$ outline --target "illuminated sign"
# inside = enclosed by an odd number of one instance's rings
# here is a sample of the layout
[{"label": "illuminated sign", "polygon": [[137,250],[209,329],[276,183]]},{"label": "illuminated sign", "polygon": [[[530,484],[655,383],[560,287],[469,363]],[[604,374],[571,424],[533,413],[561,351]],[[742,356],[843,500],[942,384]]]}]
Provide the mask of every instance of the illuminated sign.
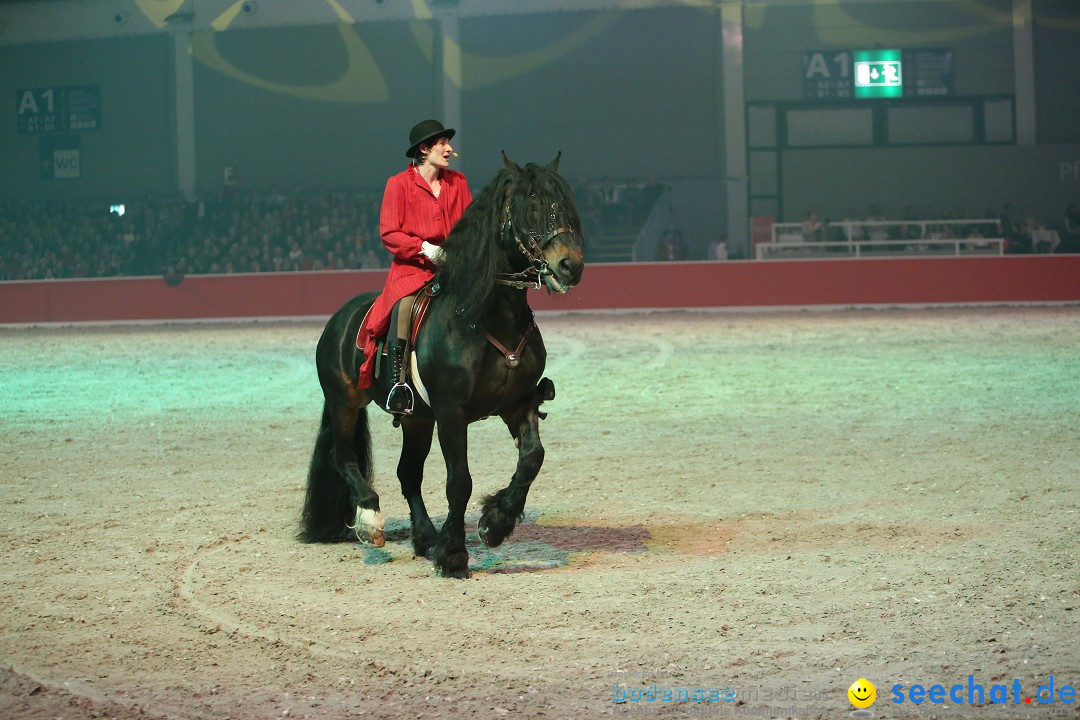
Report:
[{"label": "illuminated sign", "polygon": [[854,84],[854,97],[859,98],[897,98],[903,96],[902,54],[900,50],[871,50],[867,51],[854,51],[853,56]]},{"label": "illuminated sign", "polygon": [[824,50],[805,52],[802,57],[803,96],[808,99],[821,100],[848,100],[854,98],[922,98],[945,97],[953,95],[953,54],[950,49],[932,48],[897,50]]}]

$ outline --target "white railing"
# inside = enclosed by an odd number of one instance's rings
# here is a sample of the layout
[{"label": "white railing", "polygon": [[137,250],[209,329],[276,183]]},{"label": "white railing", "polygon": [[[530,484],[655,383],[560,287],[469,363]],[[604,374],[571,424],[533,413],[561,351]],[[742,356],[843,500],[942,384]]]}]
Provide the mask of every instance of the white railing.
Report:
[{"label": "white railing", "polygon": [[[891,254],[989,254],[1004,254],[1005,241],[1001,236],[1000,220],[980,218],[951,220],[921,220],[845,221],[821,223],[818,230],[809,234],[815,237],[808,238],[803,223],[774,223],[771,228],[771,241],[757,244],[755,251],[757,260],[771,257],[822,256],[836,257],[840,253],[862,258],[864,250],[871,250],[873,256],[880,257]],[[964,233],[964,237],[945,237],[957,231]],[[818,240],[817,237],[838,237],[836,240]],[[977,234],[985,230],[989,237]]]},{"label": "white railing", "polygon": [[[900,220],[860,221],[854,220],[832,221],[820,224],[822,228],[837,228],[841,230],[845,238],[856,240],[865,238],[871,240],[895,239],[900,240],[931,237],[935,234],[950,228],[968,228],[975,227],[987,229],[992,237],[1001,236],[1001,220],[993,218],[976,218],[978,219],[934,220]],[[788,241],[795,236],[803,239],[803,223],[798,222],[772,223],[772,242]],[[888,232],[889,228],[896,228],[899,232],[894,235]],[[911,233],[910,228],[918,228],[918,235]]]},{"label": "white railing", "polygon": [[[883,241],[867,241],[808,242],[802,241],[760,243],[755,247],[756,259],[760,260],[772,257],[840,257],[841,253],[858,258],[864,257],[863,251],[867,248],[873,249],[871,257],[884,257],[890,255],[935,254],[963,255],[970,254],[1004,254],[1005,240],[1001,238],[967,238],[963,239],[942,239],[906,241],[887,240]],[[941,248],[945,251],[935,252],[933,248]]]}]

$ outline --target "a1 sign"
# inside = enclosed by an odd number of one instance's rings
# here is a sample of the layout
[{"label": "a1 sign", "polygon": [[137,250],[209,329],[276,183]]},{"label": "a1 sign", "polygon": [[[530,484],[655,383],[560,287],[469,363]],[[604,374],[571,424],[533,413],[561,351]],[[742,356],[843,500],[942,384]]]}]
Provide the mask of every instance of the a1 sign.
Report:
[{"label": "a1 sign", "polygon": [[851,53],[847,51],[811,51],[803,54],[803,75],[804,97],[814,99],[848,99],[852,97],[851,66]]},{"label": "a1 sign", "polygon": [[16,91],[16,114],[18,133],[31,134],[92,130],[100,128],[100,87],[92,85],[78,86],[61,86],[42,88],[20,89]]}]

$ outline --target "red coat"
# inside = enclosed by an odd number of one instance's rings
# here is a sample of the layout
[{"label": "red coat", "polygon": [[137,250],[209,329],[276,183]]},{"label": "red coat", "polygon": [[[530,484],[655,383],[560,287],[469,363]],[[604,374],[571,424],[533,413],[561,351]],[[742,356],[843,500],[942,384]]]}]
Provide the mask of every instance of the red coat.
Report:
[{"label": "red coat", "polygon": [[380,233],[383,243],[393,256],[383,292],[375,301],[358,334],[357,345],[364,352],[365,360],[360,369],[358,387],[367,389],[373,381],[374,358],[377,340],[387,333],[392,307],[401,298],[419,291],[434,275],[434,266],[421,252],[423,241],[441,246],[454,224],[461,218],[472,197],[464,174],[450,169],[440,170],[441,187],[439,197],[435,197],[428,184],[415,167],[411,167],[391,177],[385,188],[380,215]]}]

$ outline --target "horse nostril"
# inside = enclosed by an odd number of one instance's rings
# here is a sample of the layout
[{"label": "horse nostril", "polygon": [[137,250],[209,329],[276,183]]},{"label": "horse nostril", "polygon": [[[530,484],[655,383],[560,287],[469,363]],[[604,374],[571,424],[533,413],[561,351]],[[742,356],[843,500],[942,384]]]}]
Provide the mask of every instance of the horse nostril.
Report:
[{"label": "horse nostril", "polygon": [[558,269],[564,278],[572,279],[575,283],[580,279],[581,271],[581,263],[574,263],[569,257],[563,257],[558,264]]}]

